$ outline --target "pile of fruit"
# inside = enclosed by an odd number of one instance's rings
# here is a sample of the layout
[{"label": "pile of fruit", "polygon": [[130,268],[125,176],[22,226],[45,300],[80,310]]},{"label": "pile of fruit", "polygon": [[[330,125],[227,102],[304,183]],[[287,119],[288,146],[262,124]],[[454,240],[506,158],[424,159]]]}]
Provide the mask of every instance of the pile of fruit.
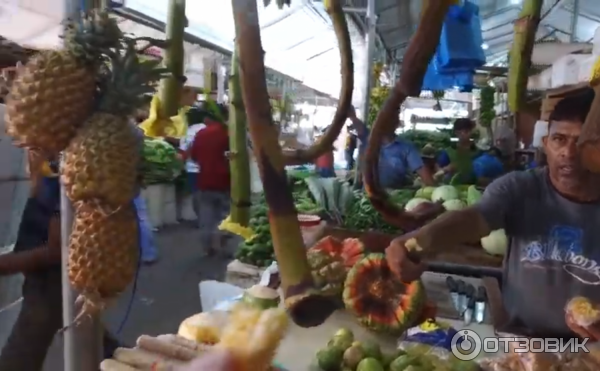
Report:
[{"label": "pile of fruit", "polygon": [[166,76],[166,70],[158,68],[159,62],[138,60],[137,40],[128,37],[121,32],[115,19],[102,10],[83,15],[82,21],[69,23],[64,34],[64,49],[43,51],[30,58],[18,71],[6,99],[6,125],[8,133],[18,145],[40,152],[50,160],[56,160],[62,154],[61,179],[75,214],[69,244],[68,276],[71,284],[80,294],[79,301],[83,304],[79,318],[98,312],[119,294],[124,291],[133,279],[138,266],[139,249],[137,216],[132,202],[140,189],[139,170],[141,166],[143,136],[128,118],[147,103],[146,95],[154,92],[156,82]]},{"label": "pile of fruit", "polygon": [[254,234],[251,238],[245,241],[241,242],[236,253],[236,259],[244,263],[260,267],[267,267],[274,261],[275,256],[269,222],[268,213],[268,207],[263,197],[260,197],[258,200],[254,201],[251,209],[250,226]]},{"label": "pile of fruit", "polygon": [[475,362],[463,362],[454,358],[448,359],[442,359],[430,352],[431,348],[427,346],[418,346],[404,350],[399,349],[388,354],[382,350],[379,344],[369,341],[362,342],[357,340],[350,329],[340,329],[332,337],[325,348],[318,351],[316,355],[316,362],[319,368],[324,371],[475,371],[480,369]]},{"label": "pile of fruit", "polygon": [[184,167],[183,161],[179,157],[176,149],[164,140],[160,138],[155,139],[151,138],[144,139],[143,154],[143,164],[142,173],[144,185],[149,185],[165,183],[172,183],[181,173]]}]

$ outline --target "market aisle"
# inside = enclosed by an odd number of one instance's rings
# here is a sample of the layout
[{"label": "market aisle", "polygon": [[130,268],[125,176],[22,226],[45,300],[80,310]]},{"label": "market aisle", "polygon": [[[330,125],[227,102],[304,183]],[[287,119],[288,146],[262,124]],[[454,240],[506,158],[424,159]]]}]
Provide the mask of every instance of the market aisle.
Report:
[{"label": "market aisle", "polygon": [[[152,266],[142,268],[138,281],[137,290],[130,315],[121,335],[122,340],[132,345],[140,334],[156,335],[176,332],[181,321],[193,314],[201,311],[198,284],[201,280],[210,279],[223,280],[228,261],[216,258],[199,258],[199,250],[195,242],[199,240],[197,230],[189,226],[175,226],[156,234],[160,251],[160,261]],[[123,319],[130,297],[130,291],[121,297],[117,306],[107,313],[106,322],[112,331],[116,331]],[[63,370],[62,345],[57,338],[48,356],[44,370],[51,371]],[[236,244],[235,239],[230,239],[230,245]]]}]

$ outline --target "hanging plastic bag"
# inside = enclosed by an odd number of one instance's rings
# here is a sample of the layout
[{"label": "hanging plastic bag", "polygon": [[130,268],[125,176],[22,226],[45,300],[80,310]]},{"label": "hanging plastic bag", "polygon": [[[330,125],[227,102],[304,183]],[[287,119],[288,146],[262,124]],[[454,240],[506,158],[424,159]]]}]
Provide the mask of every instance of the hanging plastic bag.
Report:
[{"label": "hanging plastic bag", "polygon": [[[178,115],[171,117],[168,122],[160,122],[158,115],[160,107],[160,100],[158,96],[154,96],[151,103],[149,113],[149,117],[138,126],[143,130],[145,135],[152,138],[165,137],[180,138],[184,136],[187,130],[188,125],[187,123],[186,114],[190,107],[184,107],[179,110]],[[163,131],[160,126],[166,124]]]},{"label": "hanging plastic bag", "polygon": [[450,7],[442,28],[438,50],[435,55],[436,65],[438,69],[437,73],[446,73],[461,70],[471,70],[480,67],[486,63],[486,59],[482,46],[481,23],[479,19],[479,8],[469,1],[465,1],[463,5],[454,5]]}]

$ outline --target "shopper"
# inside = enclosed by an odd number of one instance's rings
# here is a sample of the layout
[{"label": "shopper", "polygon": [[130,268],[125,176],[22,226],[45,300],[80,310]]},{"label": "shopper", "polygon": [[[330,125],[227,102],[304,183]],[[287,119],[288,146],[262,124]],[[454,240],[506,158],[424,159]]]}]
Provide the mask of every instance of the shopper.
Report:
[{"label": "shopper", "polygon": [[594,90],[588,89],[584,94],[566,98],[558,103],[550,117],[548,135],[542,139],[548,165],[528,171],[512,172],[501,177],[488,186],[480,202],[474,206],[460,211],[447,212],[418,231],[395,239],[386,250],[387,258],[393,271],[406,283],[418,279],[425,266],[408,258],[405,242],[413,237],[424,251],[476,241],[495,230],[504,229],[510,243],[505,257],[502,287],[503,301],[509,320],[508,327],[526,336],[545,337],[572,337],[578,334],[583,337],[600,338],[600,323],[586,328],[575,326],[570,319],[565,318],[565,306],[572,297],[582,296],[600,305],[600,233],[597,228],[600,217],[600,175],[587,172],[580,162],[577,143],[585,120],[594,98]]},{"label": "shopper", "polygon": [[346,127],[346,141],[344,151],[346,162],[346,171],[350,171],[354,169],[355,161],[354,156],[357,146],[358,141],[357,136],[355,132],[351,131],[349,127]]},{"label": "shopper", "polygon": [[207,254],[212,255],[217,252],[226,253],[223,248],[224,236],[218,231],[218,226],[228,213],[230,204],[230,182],[229,145],[228,129],[222,120],[227,120],[228,114],[227,108],[221,104],[219,119],[209,112],[204,120],[206,128],[197,132],[191,148],[189,157],[197,163],[200,169],[197,178],[195,195],[199,210],[198,220],[201,236],[201,247]]},{"label": "shopper", "polygon": [[[318,176],[324,178],[332,178],[336,177],[334,165],[334,147],[332,147],[322,155],[318,157],[315,161],[315,171]],[[319,137],[328,129],[326,128],[320,133]]]},{"label": "shopper", "polygon": [[[52,163],[48,168],[46,161],[47,157],[35,150],[30,150],[28,165],[31,181],[31,194],[23,212],[16,243],[12,253],[0,255],[0,275],[24,274],[22,293],[23,298],[21,310],[0,356],[0,371],[41,371],[47,352],[56,334],[63,326],[62,307],[60,205],[60,190],[57,162]],[[104,337],[105,357],[109,358],[119,345],[106,331]],[[53,170],[53,174],[44,174],[45,167]]]},{"label": "shopper", "polygon": [[[379,180],[382,187],[392,189],[400,188],[412,183],[410,177],[414,172],[421,178],[421,182],[426,186],[433,186],[435,183],[431,171],[425,166],[419,150],[411,143],[405,140],[398,138],[394,132],[387,134],[383,140],[379,158]],[[354,108],[352,106],[347,117],[352,121],[351,129],[356,131],[360,142],[359,154],[365,153],[365,148],[368,141],[369,131],[365,124],[357,118]],[[400,127],[399,112],[396,124],[396,127]],[[360,157],[358,161],[364,161]]]},{"label": "shopper", "polygon": [[197,162],[192,159],[190,155],[191,148],[197,133],[201,130],[206,128],[204,121],[207,115],[203,109],[198,107],[192,107],[186,114],[188,124],[188,128],[185,135],[181,140],[179,148],[180,154],[185,161],[185,170],[187,174],[188,182],[188,186],[192,195],[192,199],[193,209],[197,219],[199,218],[200,208],[198,201],[198,197],[196,197],[197,185],[196,185],[200,168]]}]

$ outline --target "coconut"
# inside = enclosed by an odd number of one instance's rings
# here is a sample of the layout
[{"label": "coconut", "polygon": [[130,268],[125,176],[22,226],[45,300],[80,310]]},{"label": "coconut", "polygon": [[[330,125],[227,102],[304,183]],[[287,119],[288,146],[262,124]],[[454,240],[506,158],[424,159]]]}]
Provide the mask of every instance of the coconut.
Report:
[{"label": "coconut", "polygon": [[276,307],[279,305],[280,297],[277,291],[271,288],[265,286],[259,285],[255,285],[250,288],[246,290],[243,296],[242,301],[247,304],[256,308],[263,309],[263,310]]}]

